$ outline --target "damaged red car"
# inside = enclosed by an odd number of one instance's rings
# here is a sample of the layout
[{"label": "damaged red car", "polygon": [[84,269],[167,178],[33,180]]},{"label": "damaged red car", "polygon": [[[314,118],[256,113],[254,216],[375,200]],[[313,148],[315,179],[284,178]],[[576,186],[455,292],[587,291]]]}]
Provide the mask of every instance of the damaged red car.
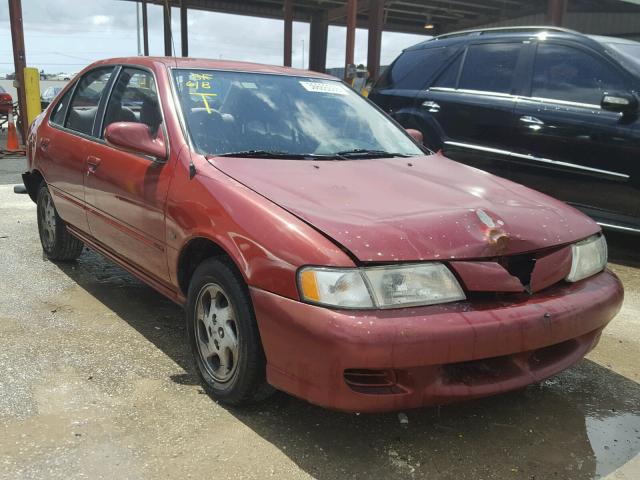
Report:
[{"label": "damaged red car", "polygon": [[606,269],[607,245],[598,225],[568,205],[521,186],[430,152],[379,109],[333,77],[287,68],[219,61],[138,57],[97,62],[79,74],[32,126],[28,143],[29,166],[23,180],[37,207],[38,227],[44,253],[54,262],[77,259],[86,244],[185,308],[188,336],[198,372],[207,391],[219,401],[234,405],[260,400],[277,388],[321,406],[348,411],[387,411],[469,399],[517,389],[542,380],[573,365],[596,345],[603,329],[620,309],[624,289],[615,275]]}]

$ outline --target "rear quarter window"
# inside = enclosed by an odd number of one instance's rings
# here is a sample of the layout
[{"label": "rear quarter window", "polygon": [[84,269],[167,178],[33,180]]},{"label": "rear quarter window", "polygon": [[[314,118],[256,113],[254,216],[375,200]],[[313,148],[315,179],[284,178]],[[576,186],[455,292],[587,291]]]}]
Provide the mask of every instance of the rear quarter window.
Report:
[{"label": "rear quarter window", "polygon": [[380,88],[403,89],[416,90],[424,88],[445,63],[457,52],[458,47],[440,47],[438,48],[430,48],[415,50],[407,50],[402,53],[387,70],[376,86]]}]

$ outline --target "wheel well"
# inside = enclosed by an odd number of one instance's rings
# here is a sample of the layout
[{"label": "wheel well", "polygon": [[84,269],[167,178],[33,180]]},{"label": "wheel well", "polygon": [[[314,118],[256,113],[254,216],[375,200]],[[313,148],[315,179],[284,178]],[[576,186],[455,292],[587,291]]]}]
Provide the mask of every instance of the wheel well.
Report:
[{"label": "wheel well", "polygon": [[23,180],[28,193],[30,198],[35,202],[37,201],[38,190],[40,183],[44,181],[42,174],[39,171],[35,170],[23,176]]},{"label": "wheel well", "polygon": [[179,257],[177,273],[179,287],[183,294],[187,295],[190,282],[194,272],[200,263],[205,260],[212,257],[223,257],[229,260],[232,265],[236,266],[235,263],[224,249],[208,238],[199,237],[191,240],[188,243],[183,249]]}]

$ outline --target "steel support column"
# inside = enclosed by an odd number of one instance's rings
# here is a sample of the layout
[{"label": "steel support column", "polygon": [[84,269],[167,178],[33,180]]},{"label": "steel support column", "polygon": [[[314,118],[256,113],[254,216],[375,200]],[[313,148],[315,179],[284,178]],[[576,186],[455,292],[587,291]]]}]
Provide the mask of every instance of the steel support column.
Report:
[{"label": "steel support column", "polygon": [[12,40],[15,75],[15,80],[17,84],[18,105],[20,116],[19,129],[22,136],[22,144],[26,142],[28,126],[26,107],[26,97],[24,85],[24,69],[26,66],[26,58],[24,40],[23,24],[21,0],[9,0],[9,11],[10,25]]},{"label": "steel support column", "polygon": [[371,0],[370,3],[368,25],[368,49],[367,66],[371,80],[375,80],[379,73],[381,53],[381,44],[384,14],[384,0]]},{"label": "steel support column", "polygon": [[551,25],[561,27],[564,23],[564,19],[567,9],[568,4],[568,0],[548,0],[547,20]]},{"label": "steel support column", "polygon": [[310,30],[309,66],[310,70],[324,73],[326,69],[326,59],[328,35],[328,12],[325,10],[313,13],[311,17]]},{"label": "steel support column", "polygon": [[165,3],[163,7],[164,33],[164,56],[172,56],[172,45],[171,22],[171,7],[169,3]]},{"label": "steel support column", "polygon": [[143,50],[144,56],[149,56],[149,42],[148,23],[147,4],[147,0],[142,0],[141,4],[142,10],[142,19],[143,41]]},{"label": "steel support column", "polygon": [[184,0],[181,0],[180,7],[180,13],[181,35],[181,51],[182,57],[188,57],[188,9],[186,5]]},{"label": "steel support column", "polygon": [[355,38],[357,18],[357,0],[348,0],[346,22],[347,25],[346,36],[345,65],[345,78],[347,77],[347,66],[354,63]]},{"label": "steel support column", "polygon": [[292,39],[293,35],[292,31],[293,23],[293,0],[284,0],[284,52],[283,65],[288,67],[292,67]]}]

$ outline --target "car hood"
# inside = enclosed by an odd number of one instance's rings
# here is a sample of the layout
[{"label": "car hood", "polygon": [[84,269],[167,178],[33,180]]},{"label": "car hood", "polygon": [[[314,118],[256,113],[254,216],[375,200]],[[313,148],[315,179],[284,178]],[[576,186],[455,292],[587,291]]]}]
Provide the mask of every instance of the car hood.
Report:
[{"label": "car hood", "polygon": [[566,204],[522,186],[437,155],[419,157],[337,161],[310,161],[246,158],[212,157],[209,162],[221,171],[287,210],[337,242],[361,262],[377,262],[484,258],[527,252],[576,241],[598,232],[600,228],[594,221]]}]

